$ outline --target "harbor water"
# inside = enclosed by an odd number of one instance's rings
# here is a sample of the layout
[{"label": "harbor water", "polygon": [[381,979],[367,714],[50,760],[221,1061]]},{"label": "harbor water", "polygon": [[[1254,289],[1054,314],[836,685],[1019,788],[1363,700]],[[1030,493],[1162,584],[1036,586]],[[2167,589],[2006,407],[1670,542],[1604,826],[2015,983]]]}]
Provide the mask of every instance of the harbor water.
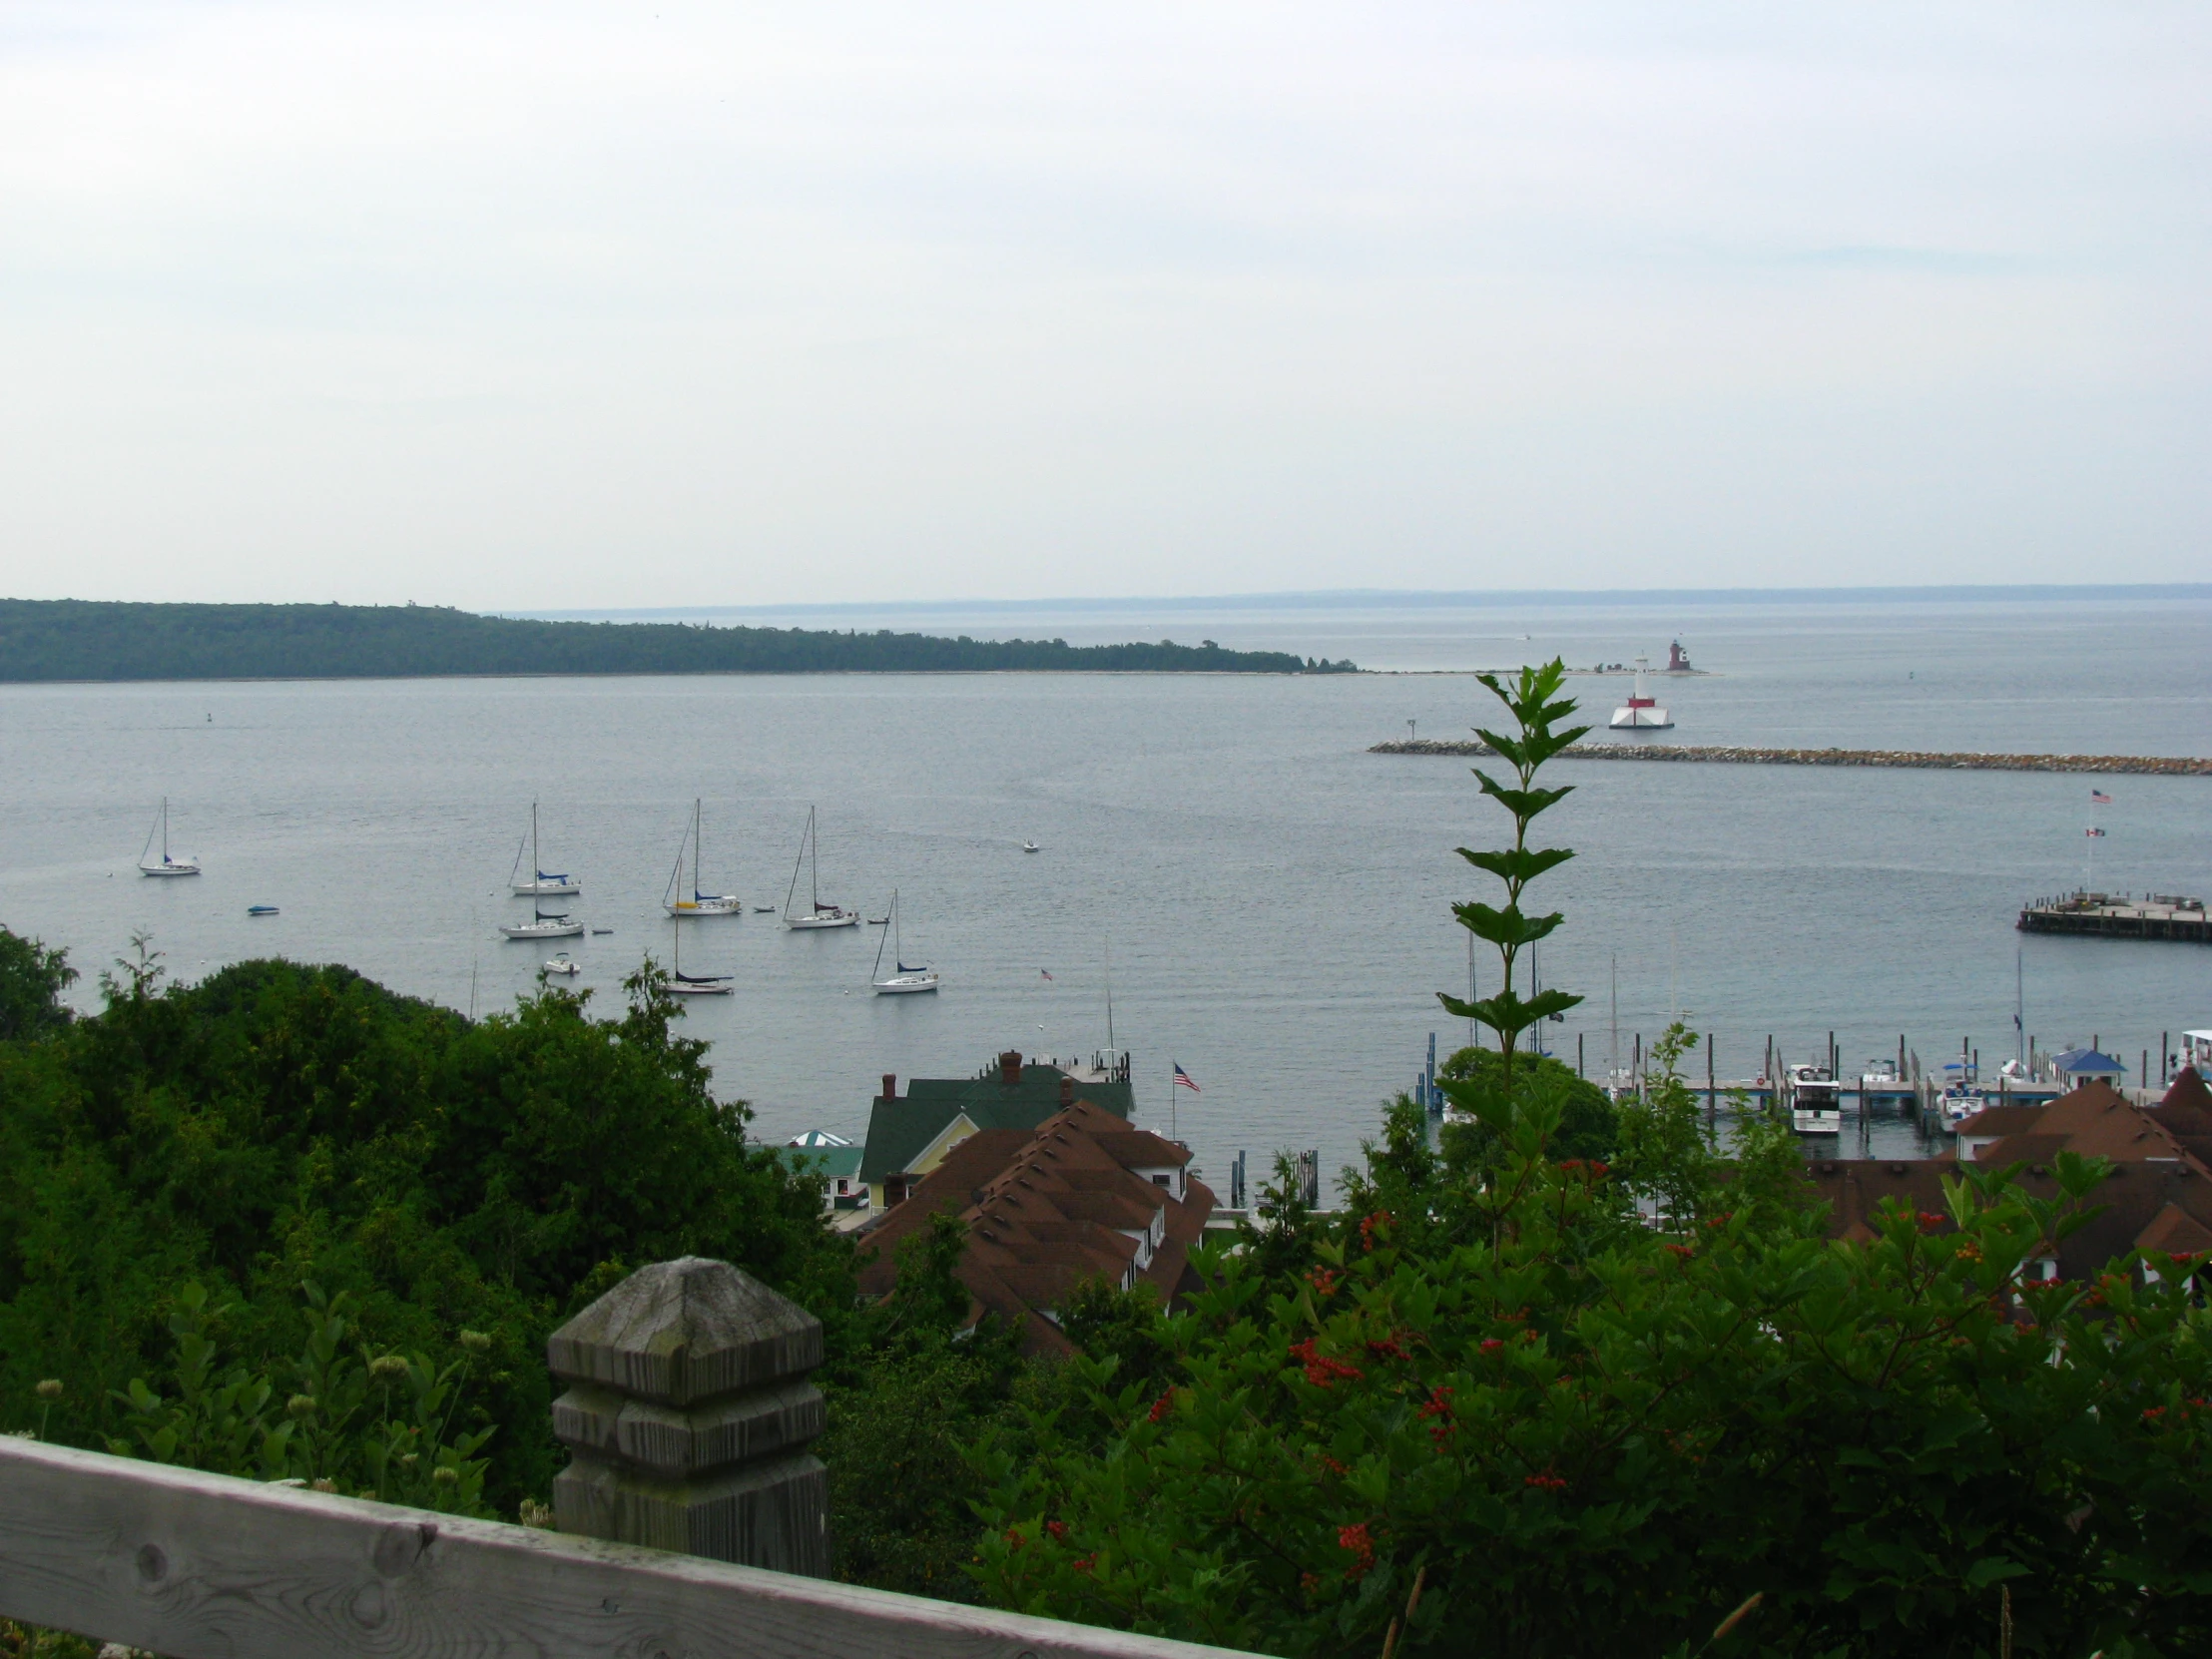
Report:
[{"label": "harbor water", "polygon": [[[1319,1147],[1325,1172],[1354,1158],[1385,1095],[1410,1084],[1432,1031],[1446,1051],[1466,1037],[1433,997],[1466,988],[1466,948],[1446,906],[1485,889],[1452,848],[1496,844],[1504,830],[1459,760],[1367,754],[1393,736],[1461,737],[1493,708],[1465,670],[1562,655],[1575,667],[1664,654],[1678,635],[1709,678],[1656,680],[1684,744],[2172,755],[2212,753],[2212,602],[2069,599],[2049,602],[1816,603],[983,612],[823,619],[977,635],[1213,639],[1413,672],[1311,678],[1025,676],[560,679],[17,686],[0,691],[0,923],[69,948],[95,1006],[94,975],[144,929],[183,979],[252,954],[344,962],[403,991],[485,1013],[529,991],[550,948],[570,948],[602,1010],[646,951],[667,960],[671,927],[658,907],[696,797],[704,800],[704,885],[744,896],[747,915],[685,923],[685,969],[735,974],[738,994],[688,1007],[689,1029],[713,1042],[717,1091],[754,1102],[765,1138],[820,1127],[857,1136],[881,1074],[966,1075],[999,1048],[1085,1056],[1112,1041],[1134,1053],[1141,1113],[1186,1138],[1219,1186],[1236,1152]],[[1537,893],[1568,919],[1542,953],[1543,980],[1589,998],[1549,1034],[1553,1051],[1600,1074],[1677,1014],[1714,1038],[1722,1078],[1756,1072],[1771,1035],[1783,1060],[1822,1058],[1834,1030],[1847,1076],[1907,1042],[1929,1064],[1977,1046],[1985,1072],[2012,1054],[2016,963],[2028,1031],[2045,1050],[2095,1038],[2132,1069],[2165,1031],[2212,1024],[2212,950],[2181,944],[2020,935],[2012,923],[2026,898],[2078,886],[2202,893],[2212,886],[2212,780],[1746,766],[1559,764],[1575,793],[1542,827],[1580,854]],[[752,905],[783,903],[810,805],[820,810],[822,894],[880,916],[899,887],[906,957],[944,974],[937,996],[869,996],[878,928],[794,935]],[[583,878],[575,914],[610,933],[535,945],[503,941],[496,926],[529,910],[504,879],[538,800],[547,866]],[[139,848],[165,794],[176,847],[205,861],[200,878],[142,879]],[[1624,679],[1571,681],[1601,728]],[[1922,1150],[1909,1121],[1874,1126],[1880,1154]],[[1202,1092],[1169,1089],[1178,1062]]]}]

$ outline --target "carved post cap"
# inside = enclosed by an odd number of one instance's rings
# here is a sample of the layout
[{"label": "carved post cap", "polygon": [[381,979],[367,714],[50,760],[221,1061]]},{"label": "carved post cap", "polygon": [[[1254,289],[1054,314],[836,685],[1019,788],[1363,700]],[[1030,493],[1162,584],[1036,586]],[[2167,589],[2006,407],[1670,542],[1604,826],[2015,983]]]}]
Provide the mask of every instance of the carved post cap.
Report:
[{"label": "carved post cap", "polygon": [[805,1378],[824,1361],[823,1328],[813,1315],[726,1262],[689,1258],[643,1268],[577,1315],[548,1339],[548,1366],[572,1386],[553,1403],[553,1429],[574,1457],[554,1483],[556,1525],[566,1531],[816,1576],[829,1573],[827,1471],[806,1448],[826,1427],[824,1397]]},{"label": "carved post cap", "polygon": [[815,1316],[728,1263],[693,1256],[640,1269],[570,1320],[548,1339],[548,1363],[554,1375],[568,1382],[608,1386],[631,1398],[679,1407],[731,1391],[797,1379],[819,1368],[825,1357],[823,1327]]}]

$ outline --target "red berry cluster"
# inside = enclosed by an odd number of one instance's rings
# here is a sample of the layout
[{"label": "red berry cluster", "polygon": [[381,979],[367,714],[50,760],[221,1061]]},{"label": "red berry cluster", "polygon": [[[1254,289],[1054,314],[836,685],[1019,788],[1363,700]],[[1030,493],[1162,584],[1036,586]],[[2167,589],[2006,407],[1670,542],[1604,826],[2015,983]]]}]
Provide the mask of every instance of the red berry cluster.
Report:
[{"label": "red berry cluster", "polygon": [[1417,1417],[1429,1421],[1428,1431],[1433,1443],[1440,1448],[1455,1429],[1454,1407],[1452,1401],[1453,1389],[1448,1385],[1440,1385],[1431,1389],[1428,1399],[1418,1408]]},{"label": "red berry cluster", "polygon": [[1321,1355],[1314,1340],[1310,1339],[1292,1346],[1289,1352],[1292,1358],[1304,1366],[1307,1380],[1316,1386],[1327,1388],[1338,1379],[1360,1380],[1365,1376],[1359,1369],[1346,1363]]},{"label": "red berry cluster", "polygon": [[1150,1407],[1149,1420],[1155,1423],[1163,1421],[1172,1411],[1174,1403],[1174,1390],[1171,1386]]},{"label": "red berry cluster", "polygon": [[1320,1294],[1326,1297],[1336,1293],[1341,1275],[1335,1270],[1329,1269],[1317,1269],[1307,1276],[1308,1283]]},{"label": "red berry cluster", "polygon": [[1354,1564],[1346,1573],[1347,1578],[1356,1580],[1365,1575],[1374,1565],[1376,1551],[1368,1524],[1364,1522],[1341,1527],[1338,1536],[1339,1546],[1356,1556]]},{"label": "red berry cluster", "polygon": [[1375,1248],[1377,1231],[1391,1224],[1392,1218],[1388,1211],[1378,1211],[1364,1218],[1359,1226],[1364,1246],[1368,1251]]},{"label": "red berry cluster", "polygon": [[1524,1477],[1524,1485],[1543,1490],[1564,1490],[1568,1484],[1566,1479],[1549,1470],[1544,1470]]}]

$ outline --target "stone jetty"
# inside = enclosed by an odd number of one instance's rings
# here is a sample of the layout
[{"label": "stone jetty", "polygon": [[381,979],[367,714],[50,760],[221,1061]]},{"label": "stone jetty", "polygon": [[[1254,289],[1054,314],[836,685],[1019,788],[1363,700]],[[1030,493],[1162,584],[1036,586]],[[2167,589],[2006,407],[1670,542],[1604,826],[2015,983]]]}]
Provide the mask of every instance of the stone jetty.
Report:
[{"label": "stone jetty", "polygon": [[[2212,776],[2212,758],[2028,754],[1956,753],[1878,750],[1711,747],[1623,743],[1584,743],[1563,750],[1561,758],[1589,760],[2096,774],[2138,776]],[[1480,741],[1390,740],[1371,746],[1370,754],[1481,758],[1494,752]]]}]

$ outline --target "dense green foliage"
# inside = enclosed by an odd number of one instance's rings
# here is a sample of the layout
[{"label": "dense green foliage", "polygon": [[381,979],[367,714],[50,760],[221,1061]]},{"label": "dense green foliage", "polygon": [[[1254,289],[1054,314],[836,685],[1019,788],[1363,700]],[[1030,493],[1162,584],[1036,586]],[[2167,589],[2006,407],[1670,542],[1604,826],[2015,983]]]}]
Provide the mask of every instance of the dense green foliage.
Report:
[{"label": "dense green foliage", "polygon": [[1082,1367],[1091,1411],[1114,1419],[1109,1437],[1044,1421],[981,1459],[994,1485],[980,1576],[1000,1605],[1288,1654],[1374,1654],[1423,1583],[1400,1652],[1513,1655],[1682,1655],[1754,1594],[1762,1603],[1715,1652],[1772,1655],[1992,1655],[2007,1596],[2021,1654],[2190,1654],[2211,1644],[2212,1322],[2172,1263],[2156,1285],[2117,1272],[2096,1285],[2022,1285],[2018,1270],[2077,1222],[2101,1172],[2066,1159],[2063,1202],[2044,1203],[1969,1167],[1945,1217],[1891,1213],[1872,1244],[1829,1244],[1815,1218],[1718,1181],[1699,1192],[1679,1234],[1643,1226],[1624,1187],[1587,1162],[1546,1156],[1557,1114],[1541,1103],[1498,1107],[1504,1154],[1485,1185],[1423,1148],[1417,1112],[1395,1114],[1358,1195],[1368,1215],[1306,1233],[1303,1266],[1281,1254],[1209,1252],[1188,1317],[1158,1322],[1179,1371],[1173,1386],[1125,1385],[1106,1364]]},{"label": "dense green foliage", "polygon": [[555,674],[689,674],[846,672],[1122,671],[1254,673],[1353,673],[1352,663],[1173,643],[1070,646],[1063,639],[997,642],[906,633],[704,626],[692,624],[559,622],[485,616],[444,607],[173,604],[0,600],[0,680],[186,680],[220,678],[333,678]]},{"label": "dense green foliage", "polygon": [[[851,1316],[850,1252],[822,1225],[819,1182],[792,1177],[772,1151],[746,1142],[747,1109],[712,1097],[703,1044],[680,1035],[677,1006],[652,970],[636,976],[620,1018],[593,1020],[583,997],[552,988],[481,1022],[388,992],[344,968],[242,962],[192,987],[163,986],[159,961],[143,952],[106,983],[104,1011],[0,1049],[0,1429],[38,1426],[71,1443],[140,1442],[146,1414],[129,1405],[134,1379],[173,1406],[193,1364],[172,1326],[184,1314],[224,1357],[210,1375],[268,1381],[289,1400],[302,1360],[302,1286],[329,1297],[346,1324],[341,1357],[347,1365],[400,1356],[415,1394],[460,1365],[467,1376],[465,1420],[446,1426],[446,1443],[489,1426],[489,1499],[504,1512],[546,1492],[556,1464],[542,1346],[551,1327],[634,1265],[694,1253],[730,1259],[819,1312],[840,1335]],[[337,1406],[328,1399],[292,1442],[311,1442]],[[40,1401],[35,1383],[60,1382],[60,1399]],[[349,1447],[347,1478],[358,1487],[361,1450]],[[208,1294],[205,1313],[189,1313],[195,1285]]]}]

